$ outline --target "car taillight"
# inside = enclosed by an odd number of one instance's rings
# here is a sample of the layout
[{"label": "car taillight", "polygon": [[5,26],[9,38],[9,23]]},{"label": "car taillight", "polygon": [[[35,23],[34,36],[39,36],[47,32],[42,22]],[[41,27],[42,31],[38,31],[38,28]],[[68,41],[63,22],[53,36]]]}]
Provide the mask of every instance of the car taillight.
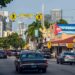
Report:
[{"label": "car taillight", "polygon": [[48,63],[47,59],[45,63],[48,64]]}]

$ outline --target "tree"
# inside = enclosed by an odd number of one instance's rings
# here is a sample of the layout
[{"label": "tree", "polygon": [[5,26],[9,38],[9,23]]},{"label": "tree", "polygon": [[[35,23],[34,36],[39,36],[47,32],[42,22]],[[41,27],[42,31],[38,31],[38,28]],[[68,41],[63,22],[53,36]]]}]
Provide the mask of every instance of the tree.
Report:
[{"label": "tree", "polygon": [[9,42],[12,47],[16,49],[20,48],[19,47],[19,37],[17,33],[12,33],[12,34],[8,36]]},{"label": "tree", "polygon": [[25,45],[25,41],[21,38],[19,38],[19,46],[21,49],[22,50],[23,49]]},{"label": "tree", "polygon": [[9,39],[7,37],[3,37],[5,38],[1,38],[3,39],[3,43],[2,48],[5,49],[9,49],[10,47],[10,45],[8,41]]},{"label": "tree", "polygon": [[[40,33],[39,28],[42,28],[41,22],[36,20],[37,21],[35,21],[31,24],[29,25],[27,30],[25,32],[25,36],[27,33],[27,40],[29,38],[34,41],[36,39],[35,34],[35,30],[37,29],[39,34],[38,35],[40,39],[42,36],[41,31]],[[49,28],[50,25],[48,21],[45,21],[45,27],[48,28]]]},{"label": "tree", "polygon": [[8,3],[9,3],[14,0],[0,0],[1,9],[2,7],[6,7]]},{"label": "tree", "polygon": [[31,38],[31,40],[35,40],[35,30],[37,29],[39,33],[39,37],[40,35],[39,29],[41,26],[41,22],[39,21],[34,21],[33,23],[29,25],[27,31],[26,29],[25,34],[27,34],[27,38]]},{"label": "tree", "polygon": [[8,41],[13,48],[18,49],[20,46],[21,50],[25,45],[25,41],[21,38],[20,37],[17,33],[14,33],[8,36],[9,41]]},{"label": "tree", "polygon": [[68,22],[66,20],[62,19],[61,19],[56,23],[59,24],[68,24]]},{"label": "tree", "polygon": [[0,38],[0,48],[7,49],[11,48],[10,47],[10,43],[9,45],[8,38],[7,37],[4,37]]}]

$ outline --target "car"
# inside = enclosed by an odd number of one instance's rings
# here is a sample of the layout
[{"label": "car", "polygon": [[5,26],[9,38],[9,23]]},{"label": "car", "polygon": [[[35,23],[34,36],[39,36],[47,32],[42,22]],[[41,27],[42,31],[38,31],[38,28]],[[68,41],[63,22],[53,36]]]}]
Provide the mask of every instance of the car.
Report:
[{"label": "car", "polygon": [[45,49],[39,51],[43,54],[44,58],[50,59],[51,58],[51,54],[49,49],[45,48]]},{"label": "car", "polygon": [[72,65],[74,62],[75,64],[75,53],[74,52],[66,51],[64,52],[63,52],[58,56],[57,57],[57,64],[61,63],[60,64],[66,63],[70,63]]},{"label": "car", "polygon": [[21,50],[8,50],[6,51],[8,56],[15,56],[20,53]]},{"label": "car", "polygon": [[38,72],[43,71],[41,72],[46,73],[48,65],[48,63],[47,58],[46,60],[40,52],[32,51],[21,51],[19,55],[19,57],[18,55],[16,59],[15,60],[15,67],[17,72],[21,73],[22,71],[33,70],[35,71],[36,69]]},{"label": "car", "polygon": [[5,51],[4,50],[0,50],[0,58],[7,58],[7,55]]}]

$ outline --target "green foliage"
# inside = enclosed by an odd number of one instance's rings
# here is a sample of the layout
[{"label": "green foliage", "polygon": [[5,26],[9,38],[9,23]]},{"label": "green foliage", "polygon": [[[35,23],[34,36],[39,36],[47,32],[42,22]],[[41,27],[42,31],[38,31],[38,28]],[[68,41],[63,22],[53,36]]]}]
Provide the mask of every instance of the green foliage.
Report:
[{"label": "green foliage", "polygon": [[9,3],[14,0],[0,0],[1,9],[2,7],[6,7],[8,3]]},{"label": "green foliage", "polygon": [[25,45],[25,41],[21,38],[19,38],[19,46],[21,49],[22,51],[22,47],[23,49]]},{"label": "green foliage", "polygon": [[[34,21],[33,23],[29,25],[27,31],[25,31],[25,34],[27,34],[27,37],[32,38],[30,39],[35,40],[35,30],[38,29],[38,31],[41,26],[41,22],[39,21]],[[39,33],[40,33],[40,32],[39,31]],[[39,35],[40,37],[40,34]]]},{"label": "green foliage", "polygon": [[2,38],[0,38],[0,48],[6,49],[10,48],[10,46],[8,42],[8,38],[6,37]]},{"label": "green foliage", "polygon": [[19,47],[19,37],[17,33],[13,33],[13,34],[8,36],[8,37],[10,40],[9,41],[10,45],[16,49]]},{"label": "green foliage", "polygon": [[[25,36],[27,33],[27,40],[29,38],[33,41],[36,39],[35,34],[35,30],[38,29],[38,31],[39,35],[38,33],[40,39],[42,36],[41,31],[40,33],[39,28],[42,28],[41,22],[36,20],[37,21],[35,21],[31,24],[29,25],[27,30],[25,32]],[[50,25],[48,21],[44,21],[46,22],[44,23],[46,28],[49,28]]]},{"label": "green foliage", "polygon": [[66,20],[62,19],[61,19],[56,23],[59,24],[68,24],[68,22]]},{"label": "green foliage", "polygon": [[25,45],[25,41],[21,38],[19,37],[17,33],[12,33],[14,34],[10,35],[7,37],[0,38],[0,48],[7,49],[11,48],[9,47],[11,46],[15,49],[21,48],[22,49]]}]

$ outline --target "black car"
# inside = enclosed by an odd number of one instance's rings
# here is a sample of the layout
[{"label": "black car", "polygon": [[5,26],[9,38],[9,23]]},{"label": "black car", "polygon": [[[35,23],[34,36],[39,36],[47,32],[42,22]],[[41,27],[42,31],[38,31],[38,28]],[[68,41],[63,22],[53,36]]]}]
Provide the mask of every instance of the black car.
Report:
[{"label": "black car", "polygon": [[4,50],[0,50],[0,58],[7,58],[7,55],[5,51]]},{"label": "black car", "polygon": [[19,72],[30,70],[35,70],[33,71],[37,70],[38,72],[42,71],[44,74],[46,72],[48,64],[46,59],[44,59],[43,55],[41,53],[32,51],[22,51],[19,55],[17,59],[16,57],[15,63],[16,71]]},{"label": "black car", "polygon": [[63,52],[58,56],[57,57],[57,64],[61,63],[60,64],[66,63],[70,63],[72,65],[74,62],[75,64],[75,53],[74,52],[66,51],[64,52]]},{"label": "black car", "polygon": [[44,57],[45,58],[50,59],[51,58],[51,54],[49,49],[45,48],[46,49],[40,50],[40,51]]}]

